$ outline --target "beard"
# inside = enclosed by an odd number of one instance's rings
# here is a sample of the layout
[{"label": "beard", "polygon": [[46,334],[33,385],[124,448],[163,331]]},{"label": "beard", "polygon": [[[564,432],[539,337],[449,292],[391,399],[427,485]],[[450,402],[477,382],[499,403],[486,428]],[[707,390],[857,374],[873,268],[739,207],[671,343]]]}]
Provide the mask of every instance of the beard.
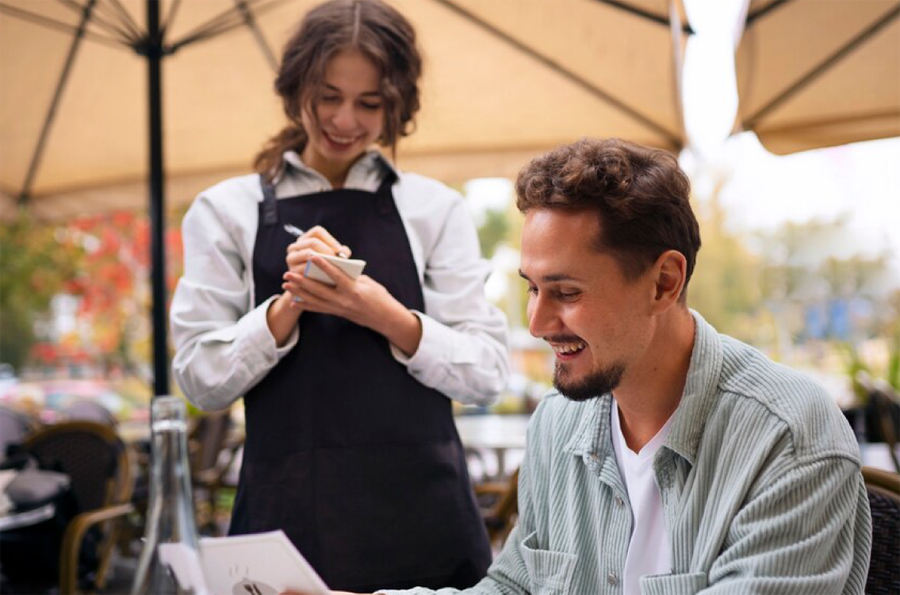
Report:
[{"label": "beard", "polygon": [[581,379],[571,379],[571,374],[562,363],[556,363],[553,378],[553,386],[568,399],[576,402],[580,402],[605,395],[615,389],[620,383],[626,367],[621,363],[615,363],[589,374]]}]

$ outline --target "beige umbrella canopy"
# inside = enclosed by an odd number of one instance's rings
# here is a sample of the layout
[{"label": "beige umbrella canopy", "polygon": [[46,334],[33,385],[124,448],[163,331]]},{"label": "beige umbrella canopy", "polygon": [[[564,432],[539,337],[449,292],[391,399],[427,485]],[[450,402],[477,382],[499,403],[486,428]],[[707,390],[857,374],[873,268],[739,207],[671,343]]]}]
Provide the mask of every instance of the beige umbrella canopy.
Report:
[{"label": "beige umbrella canopy", "polygon": [[736,70],[739,100],[737,130],[753,130],[767,149],[776,155],[873,139],[900,136],[900,2],[895,0],[753,0],[749,4],[746,24],[736,55]]},{"label": "beige umbrella canopy", "polygon": [[[484,175],[512,175],[534,154],[585,135],[619,136],[676,151],[683,139],[677,77],[683,40],[673,39],[669,0],[394,0],[394,4],[415,23],[426,62],[422,105],[416,133],[400,143],[399,166],[453,182]],[[0,151],[0,186],[6,211],[12,201],[24,199],[33,211],[45,217],[63,217],[86,211],[145,205],[148,158],[147,69],[145,58],[129,48],[146,29],[144,0],[96,0],[49,125],[46,118],[87,0],[0,0]],[[164,158],[169,202],[188,201],[202,188],[226,176],[248,172],[256,150],[283,125],[284,116],[272,89],[274,66],[261,47],[276,55],[302,13],[316,2],[308,0],[192,0],[161,2],[161,24],[169,23],[164,42],[177,45],[175,53],[162,59],[162,99]],[[675,34],[686,28],[681,3],[674,4]],[[213,26],[203,40],[204,27],[219,16],[220,32]],[[241,6],[253,17],[254,28],[247,26]]]},{"label": "beige umbrella canopy", "polygon": [[[155,395],[168,392],[162,229],[166,194],[176,203],[189,201],[198,191],[223,177],[250,172],[251,159],[267,138],[280,130],[286,121],[272,89],[277,52],[312,0],[0,0],[0,195],[3,213],[11,213],[16,203],[50,219],[105,209],[150,206],[151,221]],[[400,144],[399,166],[453,182],[479,176],[512,175],[533,155],[585,135],[619,136],[674,150],[682,144],[679,76],[685,17],[679,0],[390,0],[416,25],[427,64],[417,133]]]}]

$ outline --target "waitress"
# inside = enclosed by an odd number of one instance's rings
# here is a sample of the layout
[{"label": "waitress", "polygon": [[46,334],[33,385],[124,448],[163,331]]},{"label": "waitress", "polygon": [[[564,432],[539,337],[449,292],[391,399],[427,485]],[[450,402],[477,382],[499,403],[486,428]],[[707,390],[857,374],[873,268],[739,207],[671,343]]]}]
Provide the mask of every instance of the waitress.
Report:
[{"label": "waitress", "polygon": [[[480,256],[477,235],[461,196],[437,181],[396,169],[372,144],[395,149],[397,140],[409,132],[419,105],[420,60],[413,28],[401,14],[380,0],[331,0],[309,11],[286,46],[275,86],[291,123],[258,154],[255,175],[227,180],[199,194],[183,221],[185,269],[171,304],[176,379],[189,400],[206,411],[224,408],[243,396],[246,416],[246,444],[230,531],[233,535],[282,529],[332,588],[362,591],[417,586],[465,588],[483,578],[490,561],[489,545],[470,486],[465,457],[452,417],[451,399],[468,404],[489,404],[504,386],[508,373],[505,318],[484,298],[483,285],[490,268]],[[316,254],[342,254],[367,261],[364,274],[354,280]],[[303,276],[311,260],[337,283],[333,287]],[[286,232],[286,224],[304,231],[299,238]]]}]

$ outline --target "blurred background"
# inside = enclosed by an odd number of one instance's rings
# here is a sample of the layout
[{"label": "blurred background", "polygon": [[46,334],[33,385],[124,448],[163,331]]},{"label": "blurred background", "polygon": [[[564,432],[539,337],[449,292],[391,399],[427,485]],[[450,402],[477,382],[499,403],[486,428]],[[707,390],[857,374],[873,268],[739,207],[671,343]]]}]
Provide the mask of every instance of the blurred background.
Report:
[{"label": "blurred background", "polygon": [[[896,388],[900,379],[900,196],[900,38],[896,2],[782,1],[670,2],[405,0],[396,3],[416,23],[427,62],[417,134],[400,144],[399,167],[436,176],[464,193],[495,271],[487,283],[488,294],[510,317],[516,374],[496,412],[526,412],[550,382],[552,355],[526,332],[524,288],[517,275],[519,219],[511,185],[519,167],[540,152],[582,136],[619,136],[676,151],[691,178],[704,241],[689,302],[718,328],[758,347],[777,360],[819,376],[843,407],[855,404],[853,376],[860,369]],[[69,398],[97,398],[122,419],[143,418],[155,385],[153,303],[163,310],[181,271],[180,219],[196,193],[216,180],[245,173],[263,141],[280,127],[283,116],[271,90],[275,58],[292,24],[313,3],[303,0],[161,2],[160,11],[171,53],[161,60],[162,194],[150,196],[147,67],[140,34],[146,29],[144,2],[2,1],[0,15],[2,62],[0,182],[2,209],[0,304],[0,400],[17,403],[50,422]],[[159,297],[153,297],[152,268],[165,272]],[[77,31],[86,10],[90,15],[81,38]],[[240,6],[256,14],[251,28]]]},{"label": "blurred background", "polygon": [[[514,373],[501,399],[489,409],[457,408],[459,425],[476,481],[505,480],[520,461],[527,418],[551,382],[553,354],[527,332],[525,286],[518,276],[520,216],[514,207],[514,175],[531,157],[582,136],[616,136],[673,151],[690,177],[703,241],[688,303],[721,331],[748,342],[778,361],[814,376],[845,411],[869,464],[894,469],[900,371],[900,2],[883,0],[390,0],[415,23],[427,63],[416,134],[399,144],[398,167],[439,178],[464,194],[492,269],[485,291],[509,316]],[[168,300],[182,269],[179,223],[192,199],[204,188],[228,176],[245,174],[262,143],[280,129],[283,117],[272,89],[276,59],[291,27],[312,3],[306,0],[172,0],[157,3],[162,33],[152,34],[145,0],[0,0],[0,405],[38,427],[74,417],[83,401],[103,405],[116,429],[139,451],[148,434],[148,407],[153,394],[180,393],[167,374],[171,355],[165,325]],[[198,463],[216,473],[204,514],[212,533],[227,520],[229,493],[240,458],[242,406],[238,401],[215,439],[194,410]],[[154,57],[160,65],[160,87],[147,81]]]}]

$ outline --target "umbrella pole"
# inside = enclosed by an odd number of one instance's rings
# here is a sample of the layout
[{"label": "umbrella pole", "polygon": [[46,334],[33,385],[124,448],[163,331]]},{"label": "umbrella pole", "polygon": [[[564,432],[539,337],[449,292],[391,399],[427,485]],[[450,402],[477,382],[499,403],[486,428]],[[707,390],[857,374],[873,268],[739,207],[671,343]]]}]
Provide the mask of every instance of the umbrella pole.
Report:
[{"label": "umbrella pole", "polygon": [[162,137],[161,62],[163,57],[162,40],[159,24],[159,1],[147,0],[148,51],[149,99],[149,210],[151,218],[151,270],[154,382],[154,396],[169,394],[169,371],[166,315],[165,254],[164,234],[165,230],[163,152]]}]

